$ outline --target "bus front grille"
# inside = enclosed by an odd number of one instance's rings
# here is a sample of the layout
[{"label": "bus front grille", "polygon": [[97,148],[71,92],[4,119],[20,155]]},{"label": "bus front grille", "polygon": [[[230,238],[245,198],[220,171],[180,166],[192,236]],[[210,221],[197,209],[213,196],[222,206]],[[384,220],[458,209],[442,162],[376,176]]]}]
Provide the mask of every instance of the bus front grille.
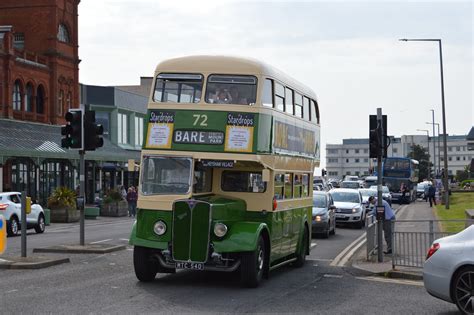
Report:
[{"label": "bus front grille", "polygon": [[173,260],[178,261],[206,262],[208,255],[211,219],[211,208],[209,203],[204,202],[190,199],[192,200],[182,200],[174,202],[173,211],[172,246]]}]

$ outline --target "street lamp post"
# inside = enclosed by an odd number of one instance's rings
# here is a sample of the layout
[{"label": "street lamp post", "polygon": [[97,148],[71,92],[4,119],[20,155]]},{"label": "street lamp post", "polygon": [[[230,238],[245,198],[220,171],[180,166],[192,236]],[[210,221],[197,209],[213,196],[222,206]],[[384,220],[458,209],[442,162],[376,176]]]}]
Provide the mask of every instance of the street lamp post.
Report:
[{"label": "street lamp post", "polygon": [[443,184],[445,192],[445,209],[449,209],[449,195],[448,174],[447,143],[446,120],[445,106],[444,87],[443,62],[442,59],[442,43],[441,39],[431,39],[423,38],[421,39],[400,39],[400,41],[422,41],[437,42],[439,46],[440,68],[441,87],[442,109],[443,136],[444,156],[444,165]]},{"label": "street lamp post", "polygon": [[433,140],[433,155],[434,173],[436,172],[436,147],[435,134],[434,117],[434,109],[429,110],[432,112],[433,132],[432,130]]},{"label": "street lamp post", "polygon": [[[437,132],[438,130],[437,136],[438,148],[437,152],[438,158],[437,156],[438,165],[437,163],[438,168],[435,168],[436,174],[436,176],[439,175],[440,171],[441,164],[440,159],[441,154],[440,153],[441,144],[440,143],[440,125],[439,123],[431,122],[426,122],[426,124],[434,125],[433,126],[433,128],[436,124],[437,128]],[[433,138],[433,143],[435,143],[435,141]]]},{"label": "street lamp post", "polygon": [[428,178],[431,178],[431,172],[430,159],[429,157],[430,153],[429,136],[429,130],[425,129],[417,129],[417,131],[423,131],[427,133],[427,140],[428,162]]}]

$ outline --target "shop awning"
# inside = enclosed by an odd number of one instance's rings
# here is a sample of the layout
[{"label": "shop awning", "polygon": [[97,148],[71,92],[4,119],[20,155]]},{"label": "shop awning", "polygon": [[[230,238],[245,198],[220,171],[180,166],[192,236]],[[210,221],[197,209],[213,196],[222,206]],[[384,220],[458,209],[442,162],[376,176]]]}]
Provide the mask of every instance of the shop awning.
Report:
[{"label": "shop awning", "polygon": [[[75,160],[79,160],[79,155],[77,150],[69,150],[61,147],[61,126],[48,125],[31,122],[6,119],[0,119],[0,157],[6,158],[13,157],[52,158]],[[117,162],[126,162],[130,159],[139,160],[140,155],[140,151],[128,150],[123,149],[104,138],[104,146],[94,151],[86,151],[85,160]]]}]

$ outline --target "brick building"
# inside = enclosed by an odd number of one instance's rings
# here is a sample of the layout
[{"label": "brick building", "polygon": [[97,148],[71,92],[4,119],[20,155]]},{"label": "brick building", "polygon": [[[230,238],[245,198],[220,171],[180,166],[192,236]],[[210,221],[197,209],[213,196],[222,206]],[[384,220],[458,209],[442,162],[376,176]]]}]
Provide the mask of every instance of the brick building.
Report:
[{"label": "brick building", "polygon": [[52,124],[58,124],[63,123],[63,117],[68,108],[79,107],[78,54],[78,22],[77,13],[79,0],[1,0],[0,6],[0,117],[33,121]]}]

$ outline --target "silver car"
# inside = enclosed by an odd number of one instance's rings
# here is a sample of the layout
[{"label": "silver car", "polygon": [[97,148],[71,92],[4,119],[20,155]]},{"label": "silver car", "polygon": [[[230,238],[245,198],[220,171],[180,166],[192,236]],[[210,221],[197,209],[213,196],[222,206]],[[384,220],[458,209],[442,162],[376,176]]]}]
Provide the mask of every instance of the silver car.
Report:
[{"label": "silver car", "polygon": [[366,209],[363,203],[362,196],[359,191],[355,189],[345,188],[337,188],[332,190],[328,193],[330,193],[335,205],[336,209],[336,223],[348,223],[355,224],[359,228],[365,227]]},{"label": "silver car", "polygon": [[437,298],[456,304],[461,313],[470,314],[474,314],[474,225],[470,226],[457,234],[439,239],[434,241],[428,252],[426,261],[424,262],[423,275],[424,285],[428,293]]}]

